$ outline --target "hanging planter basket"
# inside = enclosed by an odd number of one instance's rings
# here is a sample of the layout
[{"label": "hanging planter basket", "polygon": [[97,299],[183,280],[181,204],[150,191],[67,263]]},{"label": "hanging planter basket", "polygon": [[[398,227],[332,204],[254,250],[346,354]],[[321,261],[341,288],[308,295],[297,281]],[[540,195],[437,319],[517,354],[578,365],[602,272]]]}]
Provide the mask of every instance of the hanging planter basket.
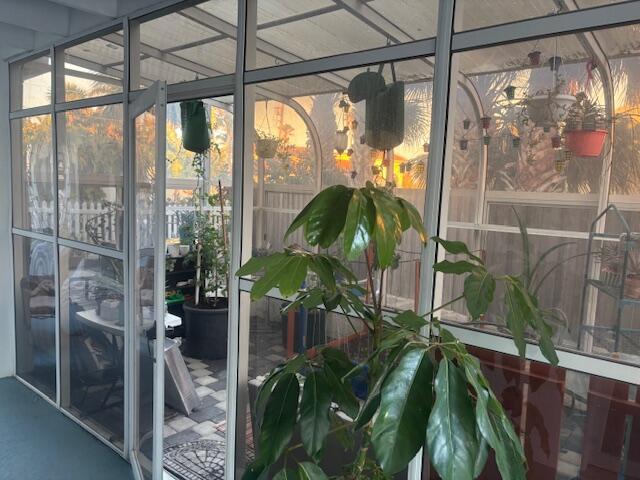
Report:
[{"label": "hanging planter basket", "polygon": [[461,139],[459,142],[460,150],[462,151],[466,151],[468,148],[468,140],[466,139]]},{"label": "hanging planter basket", "polygon": [[265,138],[260,138],[256,140],[255,149],[256,147],[256,155],[260,158],[266,159],[270,159],[275,157],[277,152],[279,142],[277,139]]},{"label": "hanging planter basket", "polygon": [[574,156],[585,157],[597,157],[601,155],[607,134],[608,134],[607,130],[574,130],[574,131],[565,131],[565,142],[566,148],[573,152]]},{"label": "hanging planter basket", "polygon": [[199,154],[206,152],[210,147],[210,139],[209,126],[203,101],[197,100],[185,101],[180,103],[181,117],[182,141],[184,149]]},{"label": "hanging planter basket", "polygon": [[514,100],[515,98],[516,87],[512,85],[508,85],[504,90],[504,92],[508,100]]},{"label": "hanging planter basket", "polygon": [[528,98],[524,101],[527,117],[538,127],[543,127],[555,126],[567,116],[571,107],[576,101],[576,96],[565,94],[553,94],[551,95],[543,94]]},{"label": "hanging planter basket", "polygon": [[536,66],[540,64],[541,54],[541,52],[539,51],[533,51],[528,54],[528,58],[531,66]]},{"label": "hanging planter basket", "polygon": [[491,117],[487,116],[484,116],[480,118],[482,128],[485,129],[485,130],[490,128],[491,121]]}]

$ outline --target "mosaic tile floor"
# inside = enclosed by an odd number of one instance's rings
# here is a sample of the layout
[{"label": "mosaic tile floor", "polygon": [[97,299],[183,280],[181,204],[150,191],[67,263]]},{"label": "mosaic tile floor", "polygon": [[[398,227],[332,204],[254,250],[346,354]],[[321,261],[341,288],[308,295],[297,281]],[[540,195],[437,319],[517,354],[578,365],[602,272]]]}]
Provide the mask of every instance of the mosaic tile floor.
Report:
[{"label": "mosaic tile floor", "polygon": [[[196,388],[201,404],[188,417],[165,405],[164,443],[164,466],[175,475],[185,480],[217,480],[223,478],[221,466],[224,462],[224,455],[227,405],[226,407],[227,381],[226,360],[200,360],[184,357],[186,363]],[[258,325],[258,319],[252,319],[249,366],[250,383],[259,384],[265,374],[285,359],[285,350],[282,346],[282,333],[280,327],[274,329],[274,325]],[[253,458],[251,416],[247,413],[247,457]]]}]

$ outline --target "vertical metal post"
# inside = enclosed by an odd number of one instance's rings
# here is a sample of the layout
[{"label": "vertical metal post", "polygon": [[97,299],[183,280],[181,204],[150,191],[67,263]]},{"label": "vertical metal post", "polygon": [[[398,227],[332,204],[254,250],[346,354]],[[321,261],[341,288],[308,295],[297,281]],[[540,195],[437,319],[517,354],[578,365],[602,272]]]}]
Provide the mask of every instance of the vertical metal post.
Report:
[{"label": "vertical metal post", "polygon": [[124,308],[124,373],[124,453],[126,458],[130,458],[133,435],[133,422],[132,418],[133,406],[132,386],[134,377],[132,375],[133,367],[132,342],[133,332],[132,328],[133,316],[132,299],[129,293],[133,291],[131,269],[133,265],[130,261],[130,235],[131,231],[130,224],[130,208],[133,203],[130,196],[132,192],[131,181],[131,165],[129,153],[130,130],[129,119],[130,66],[131,62],[130,23],[126,16],[123,21],[124,56],[123,73],[123,203],[123,225],[122,242],[123,254]]},{"label": "vertical metal post", "polygon": [[[429,236],[437,235],[439,227],[440,207],[446,146],[447,131],[450,126],[446,120],[449,106],[450,80],[451,42],[454,17],[454,0],[440,0],[439,4],[433,92],[432,119],[430,137],[430,145],[427,169],[427,185],[423,215],[426,229]],[[433,268],[436,258],[435,242],[429,242],[422,252],[421,259],[419,314],[428,312],[431,308],[434,296],[435,279]],[[422,476],[423,453],[422,449],[411,462],[408,469],[408,480],[420,480]]]},{"label": "vertical metal post", "polygon": [[[51,115],[52,161],[53,165],[52,172],[52,183],[54,188],[53,203],[53,232],[54,278],[55,312],[56,388],[56,404],[60,409],[62,400],[62,389],[63,377],[61,372],[63,363],[62,356],[61,318],[60,313],[61,302],[60,295],[61,289],[59,267],[59,249],[57,240],[59,236],[59,184],[58,165],[59,161],[57,116],[55,112],[55,106],[59,98],[64,101],[65,90],[64,79],[64,58],[63,51],[51,46],[50,51],[52,70],[52,84]],[[69,386],[68,370],[66,369],[64,380],[65,385]]]},{"label": "vertical metal post", "polygon": [[239,373],[239,354],[240,334],[240,288],[239,279],[235,274],[242,262],[243,222],[244,206],[244,115],[245,111],[244,92],[244,76],[246,41],[246,22],[247,0],[240,0],[238,4],[237,43],[234,95],[232,183],[231,250],[230,272],[228,289],[229,295],[227,388],[227,413],[225,479],[232,480],[236,478],[236,449],[239,437],[244,442],[244,437],[238,434],[244,432],[244,428],[238,430],[238,424],[242,424],[245,413],[243,408],[238,409],[238,405],[244,407],[245,403],[238,395]]}]

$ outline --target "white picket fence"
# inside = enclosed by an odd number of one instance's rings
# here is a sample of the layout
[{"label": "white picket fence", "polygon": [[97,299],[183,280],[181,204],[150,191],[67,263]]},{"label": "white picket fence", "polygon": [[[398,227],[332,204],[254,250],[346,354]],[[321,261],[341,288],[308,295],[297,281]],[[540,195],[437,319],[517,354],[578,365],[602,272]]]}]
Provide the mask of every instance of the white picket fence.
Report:
[{"label": "white picket fence", "polygon": [[[95,243],[94,235],[107,245],[121,246],[123,215],[122,210],[110,206],[106,206],[101,202],[85,202],[71,201],[60,211],[60,236],[88,243]],[[55,224],[53,202],[42,201],[31,205],[29,212],[30,224],[33,228],[41,231]],[[179,239],[180,214],[194,211],[193,206],[183,205],[167,204],[165,217],[166,233],[167,239]],[[153,212],[150,205],[137,205],[140,209],[141,221],[149,225],[153,225]],[[220,208],[206,206],[202,210],[211,212],[215,225],[220,223]],[[231,207],[225,207],[224,214],[228,224],[231,213]]]}]

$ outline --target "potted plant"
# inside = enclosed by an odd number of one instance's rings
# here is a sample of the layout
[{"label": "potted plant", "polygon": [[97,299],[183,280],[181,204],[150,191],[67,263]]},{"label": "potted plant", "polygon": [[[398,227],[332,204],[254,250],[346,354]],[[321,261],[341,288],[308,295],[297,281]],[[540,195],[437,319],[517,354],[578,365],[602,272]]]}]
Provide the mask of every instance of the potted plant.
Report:
[{"label": "potted plant", "polygon": [[255,150],[256,154],[259,158],[268,159],[275,158],[280,143],[280,139],[276,136],[268,132],[264,132],[260,130],[256,130],[256,135]]},{"label": "potted plant", "polygon": [[582,157],[598,157],[602,152],[607,133],[606,126],[606,119],[603,109],[594,102],[589,99],[586,94],[581,92],[576,96],[576,100],[571,108],[567,117],[564,131],[565,135],[565,143],[567,148],[572,151],[574,155]]},{"label": "potted plant", "polygon": [[[483,316],[494,301],[495,291],[501,291],[506,313],[506,325],[523,357],[526,345],[525,331],[534,332],[543,354],[554,366],[558,361],[551,339],[552,331],[524,277],[493,274],[462,242],[431,239],[456,259],[437,262],[435,271],[465,277],[463,294],[423,315],[410,310],[391,314],[383,309],[382,286],[404,235],[409,230],[415,230],[424,245],[428,240],[419,212],[409,202],[369,182],[362,189],[336,185],[323,190],[295,217],[284,238],[301,228],[310,247],[319,247],[321,253],[292,245],[277,253],[250,259],[236,274],[247,275],[263,274],[254,283],[250,297],[257,301],[274,288],[291,301],[285,311],[321,308],[339,313],[357,334],[365,329],[373,345],[369,357],[357,363],[341,350],[324,346],[292,357],[273,370],[260,386],[254,405],[258,425],[254,435],[257,448],[256,458],[247,468],[242,479],[277,478],[327,479],[329,474],[345,479],[384,479],[402,471],[423,446],[435,470],[443,480],[474,479],[482,472],[490,448],[495,452],[496,464],[503,478],[525,479],[526,469],[523,448],[511,422],[483,374],[479,362],[433,314],[454,301],[464,301],[472,320]],[[350,262],[364,257],[369,298],[349,264],[326,252],[339,248]],[[337,436],[353,445],[342,457],[323,458],[324,447],[333,445]],[[367,387],[359,390],[364,400],[357,400],[351,381],[359,376]],[[318,283],[301,288],[310,271],[317,275]],[[291,442],[295,431],[299,431],[301,442]]]},{"label": "potted plant", "polygon": [[522,103],[524,107],[524,116],[535,124],[535,126],[543,128],[548,131],[550,127],[556,127],[566,116],[576,101],[576,96],[561,93],[561,88],[564,82],[558,79],[556,86],[552,89],[538,91],[524,99]]},{"label": "potted plant", "polygon": [[211,194],[206,191],[205,172],[203,164],[204,157],[196,155],[193,165],[198,178],[198,182],[193,196],[195,209],[192,233],[193,244],[191,261],[195,264],[195,294],[192,302],[186,302],[184,306],[185,340],[183,349],[186,355],[193,358],[217,359],[226,358],[227,344],[228,301],[227,294],[229,256],[224,205],[225,205],[224,192],[219,181],[216,194]]}]

